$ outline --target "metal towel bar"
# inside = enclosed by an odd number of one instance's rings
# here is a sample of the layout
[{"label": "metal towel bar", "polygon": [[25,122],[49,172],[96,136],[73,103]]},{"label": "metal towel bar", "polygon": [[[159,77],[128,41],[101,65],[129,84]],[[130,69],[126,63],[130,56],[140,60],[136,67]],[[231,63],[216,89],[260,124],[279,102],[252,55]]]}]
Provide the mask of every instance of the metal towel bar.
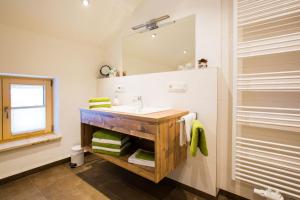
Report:
[{"label": "metal towel bar", "polygon": [[[177,120],[177,123],[181,123],[184,122],[184,119],[179,119],[181,120]],[[196,114],[196,119],[198,119],[198,115],[197,112],[193,112]]]}]

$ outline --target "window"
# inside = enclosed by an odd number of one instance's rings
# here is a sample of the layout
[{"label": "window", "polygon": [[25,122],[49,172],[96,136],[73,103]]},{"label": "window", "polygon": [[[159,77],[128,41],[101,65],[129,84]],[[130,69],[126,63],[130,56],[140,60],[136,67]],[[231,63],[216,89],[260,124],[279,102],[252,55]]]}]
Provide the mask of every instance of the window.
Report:
[{"label": "window", "polygon": [[37,136],[44,134],[51,133],[53,128],[53,124],[52,85],[52,80],[48,79],[39,79],[15,77],[0,77],[0,89],[1,97],[0,104],[2,107],[1,112],[2,120],[1,129],[0,140],[4,141],[28,137]]}]

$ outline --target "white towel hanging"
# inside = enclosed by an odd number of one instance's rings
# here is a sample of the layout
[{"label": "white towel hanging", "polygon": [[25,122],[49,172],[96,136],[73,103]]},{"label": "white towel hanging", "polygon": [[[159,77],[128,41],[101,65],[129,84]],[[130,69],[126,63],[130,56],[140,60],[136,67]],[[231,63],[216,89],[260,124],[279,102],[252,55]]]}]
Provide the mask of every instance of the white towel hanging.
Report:
[{"label": "white towel hanging", "polygon": [[190,113],[186,115],[182,117],[181,116],[180,123],[180,146],[182,146],[187,143],[185,142],[190,142],[190,135],[192,128],[192,123],[196,118],[196,113]]}]

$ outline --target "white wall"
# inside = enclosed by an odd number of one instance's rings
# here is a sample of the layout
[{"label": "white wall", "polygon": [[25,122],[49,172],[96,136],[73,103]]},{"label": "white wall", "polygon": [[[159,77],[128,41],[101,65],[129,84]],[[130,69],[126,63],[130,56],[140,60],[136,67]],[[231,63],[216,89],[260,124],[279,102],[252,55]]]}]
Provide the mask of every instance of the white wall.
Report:
[{"label": "white wall", "polygon": [[56,113],[55,126],[56,132],[62,135],[62,140],[57,142],[47,143],[0,153],[0,179],[21,172],[52,162],[68,157],[70,154],[70,146],[80,143],[80,125],[79,108],[86,105],[87,99],[96,95],[97,85],[96,76],[97,78],[97,67],[100,63],[102,54],[99,48],[88,46],[54,38],[51,37],[0,25],[0,73],[10,73],[31,75],[48,76],[56,78],[55,95]]},{"label": "white wall", "polygon": [[247,184],[241,182],[233,181],[231,172],[232,170],[232,90],[232,57],[233,59],[232,50],[233,52],[232,46],[233,42],[232,37],[233,23],[232,25],[233,13],[233,0],[221,0],[221,19],[222,17],[221,26],[221,46],[222,44],[221,52],[221,63],[219,80],[218,95],[218,138],[217,149],[218,153],[217,178],[218,187],[225,190],[236,194],[252,200],[259,200],[264,198],[258,196],[253,193],[253,185]]},{"label": "white wall", "polygon": [[[208,69],[182,71],[159,73],[104,79],[99,80],[99,96],[108,96],[112,98],[117,94],[122,104],[132,104],[132,98],[137,95],[142,95],[144,106],[165,107],[189,110],[191,112],[197,112],[198,118],[205,126],[208,149],[209,153],[208,157],[203,156],[198,150],[197,157],[191,157],[188,152],[187,161],[183,163],[174,171],[170,175],[171,178],[212,195],[216,195],[216,176],[217,154],[216,150],[217,132],[217,68],[210,68]],[[187,91],[184,93],[170,93],[168,90],[168,84],[173,82],[183,82],[187,84]],[[115,90],[118,85],[122,85],[126,90],[121,93],[116,93]]]}]

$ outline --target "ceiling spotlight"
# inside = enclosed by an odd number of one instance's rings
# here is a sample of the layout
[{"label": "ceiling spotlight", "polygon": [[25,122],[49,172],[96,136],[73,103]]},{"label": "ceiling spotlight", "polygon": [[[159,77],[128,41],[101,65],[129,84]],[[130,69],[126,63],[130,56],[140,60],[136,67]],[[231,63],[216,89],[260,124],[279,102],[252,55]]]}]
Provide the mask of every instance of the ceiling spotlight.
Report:
[{"label": "ceiling spotlight", "polygon": [[156,38],[157,35],[156,34],[152,34],[151,36],[152,38]]},{"label": "ceiling spotlight", "polygon": [[183,54],[187,54],[187,51],[185,50],[184,49]]},{"label": "ceiling spotlight", "polygon": [[86,7],[89,6],[90,2],[90,0],[82,0],[82,5]]}]

